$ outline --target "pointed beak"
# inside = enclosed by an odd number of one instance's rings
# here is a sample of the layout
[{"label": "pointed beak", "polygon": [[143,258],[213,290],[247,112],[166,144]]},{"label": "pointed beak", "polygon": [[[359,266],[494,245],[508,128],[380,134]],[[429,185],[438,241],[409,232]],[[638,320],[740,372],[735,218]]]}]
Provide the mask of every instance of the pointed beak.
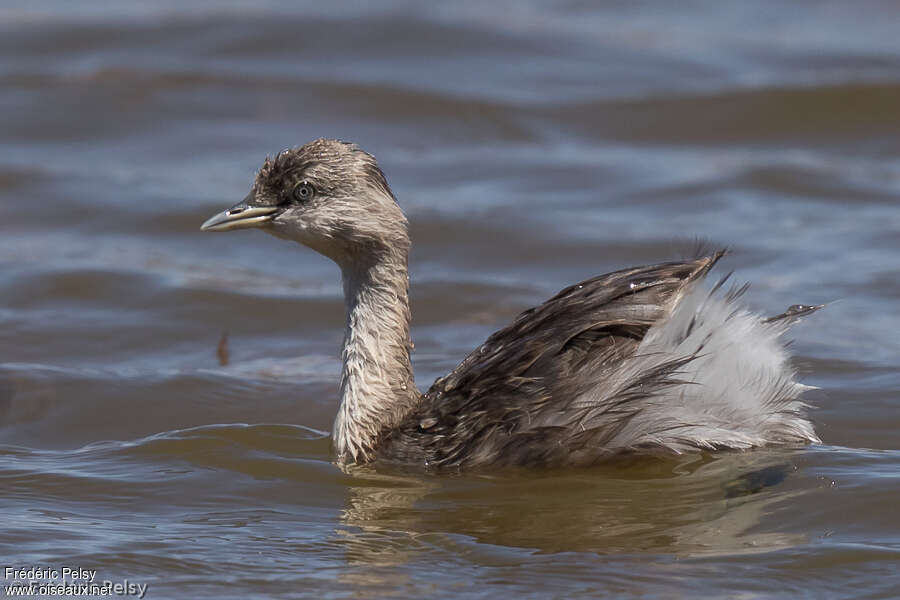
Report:
[{"label": "pointed beak", "polygon": [[252,195],[248,195],[242,202],[225,211],[217,214],[210,218],[201,225],[201,231],[213,231],[222,232],[245,228],[257,227],[271,220],[278,211],[278,207],[270,206],[255,206],[251,204]]}]

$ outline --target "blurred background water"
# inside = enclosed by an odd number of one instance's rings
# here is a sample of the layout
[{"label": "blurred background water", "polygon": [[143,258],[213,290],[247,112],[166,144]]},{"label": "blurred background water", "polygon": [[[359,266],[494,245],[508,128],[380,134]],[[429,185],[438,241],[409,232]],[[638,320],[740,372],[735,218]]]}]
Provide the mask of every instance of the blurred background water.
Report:
[{"label": "blurred background water", "polygon": [[[900,584],[900,432],[900,6],[895,2],[651,2],[341,3],[148,0],[140,3],[42,1],[0,4],[0,509],[0,557],[5,565],[97,568],[98,578],[149,583],[148,598],[391,597],[896,597]],[[348,476],[331,464],[327,434],[335,411],[343,317],[338,271],[318,255],[256,232],[199,234],[201,221],[242,198],[264,156],[320,136],[352,139],[377,156],[413,226],[412,292],[416,379],[424,389],[497,328],[569,283],[624,266],[681,257],[697,237],[735,249],[724,268],[753,283],[748,302],[771,315],[796,302],[830,304],[794,329],[796,364],[809,385],[822,447],[630,462],[584,471],[436,477],[369,469]],[[221,365],[216,348],[227,331],[229,361]]]}]

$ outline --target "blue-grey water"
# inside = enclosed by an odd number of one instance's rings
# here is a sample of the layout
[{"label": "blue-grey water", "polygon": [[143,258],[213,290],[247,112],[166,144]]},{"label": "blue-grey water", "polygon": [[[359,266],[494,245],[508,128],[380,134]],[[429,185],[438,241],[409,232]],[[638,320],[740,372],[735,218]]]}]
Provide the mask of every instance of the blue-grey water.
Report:
[{"label": "blue-grey water", "polygon": [[[650,2],[349,3],[149,0],[139,3],[41,1],[0,4],[0,515],[0,567],[96,569],[96,580],[147,584],[147,598],[585,597],[708,598],[893,598],[900,589],[900,12],[897,2]],[[684,256],[698,238],[734,249],[719,271],[753,283],[747,302],[771,315],[797,302],[829,305],[792,330],[797,367],[808,384],[822,446],[617,463],[582,471],[439,476],[374,469],[347,474],[332,465],[327,435],[336,407],[343,311],[338,269],[314,253],[253,231],[224,235],[200,234],[201,221],[243,198],[264,156],[320,136],[352,139],[377,156],[412,224],[411,284],[417,381],[422,389],[519,312],[575,281],[622,267]]]}]

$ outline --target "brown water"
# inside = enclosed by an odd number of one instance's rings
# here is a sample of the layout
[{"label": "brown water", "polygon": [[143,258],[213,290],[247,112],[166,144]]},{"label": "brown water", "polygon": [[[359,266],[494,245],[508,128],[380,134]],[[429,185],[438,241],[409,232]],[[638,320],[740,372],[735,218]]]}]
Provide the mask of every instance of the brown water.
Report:
[{"label": "brown water", "polygon": [[[97,579],[147,583],[147,598],[392,597],[825,597],[889,598],[900,590],[900,309],[900,9],[896,3],[611,3],[600,9],[579,2],[464,4],[144,1],[133,5],[44,1],[0,8],[0,504],[0,563],[5,566],[97,569]],[[621,267],[678,257],[696,236],[736,250],[724,267],[753,282],[749,302],[772,315],[794,302],[831,304],[793,330],[803,381],[823,388],[809,395],[823,446],[618,464],[585,471],[444,477],[371,469],[347,475],[331,465],[327,435],[336,408],[342,307],[337,269],[313,253],[256,232],[210,235],[197,231],[203,219],[241,199],[264,155],[321,136],[353,139],[378,156],[413,225],[412,281],[417,380],[423,389],[512,316],[574,281]],[[216,348],[226,331],[229,362],[220,366]]]}]

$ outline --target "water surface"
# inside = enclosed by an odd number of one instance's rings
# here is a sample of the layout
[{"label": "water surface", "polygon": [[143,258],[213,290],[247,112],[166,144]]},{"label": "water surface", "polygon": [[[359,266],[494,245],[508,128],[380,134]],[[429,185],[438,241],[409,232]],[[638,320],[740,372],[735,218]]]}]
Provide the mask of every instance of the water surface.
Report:
[{"label": "water surface", "polygon": [[[900,523],[897,517],[900,407],[900,16],[896,3],[846,4],[611,3],[598,9],[576,2],[350,4],[150,1],[136,6],[48,1],[0,8],[0,446],[0,557],[8,565],[96,568],[100,579],[148,583],[148,598],[391,597],[893,597],[900,583]],[[338,269],[316,254],[256,232],[199,234],[200,222],[243,197],[263,156],[320,136],[353,139],[377,156],[412,224],[412,303],[417,381],[424,389],[499,326],[569,283],[620,267],[684,256],[697,237],[735,250],[720,270],[754,283],[747,301],[769,315],[797,302],[829,305],[792,331],[803,381],[822,389],[809,395],[823,446],[624,463],[589,470],[436,477],[375,467],[344,474],[331,464],[327,434],[335,411],[343,314]],[[227,365],[216,353],[227,332]]]}]

